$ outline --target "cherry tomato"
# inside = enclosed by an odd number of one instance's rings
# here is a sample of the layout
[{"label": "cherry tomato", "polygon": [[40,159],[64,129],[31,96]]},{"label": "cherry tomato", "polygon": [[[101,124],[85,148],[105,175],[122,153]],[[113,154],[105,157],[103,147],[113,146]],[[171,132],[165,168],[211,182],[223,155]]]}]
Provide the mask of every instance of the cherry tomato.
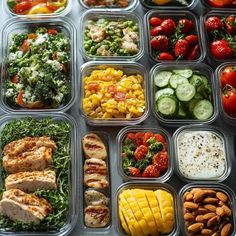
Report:
[{"label": "cherry tomato", "polygon": [[19,82],[19,78],[18,75],[14,75],[14,76],[11,81],[12,83],[17,84]]},{"label": "cherry tomato", "polygon": [[155,165],[150,165],[148,166],[147,166],[142,175],[144,177],[158,177],[160,176],[160,172],[156,167]]},{"label": "cherry tomato", "polygon": [[236,90],[231,88],[232,89],[225,89],[223,92],[222,97],[222,101],[224,110],[227,114],[232,116],[235,117],[236,117],[236,105],[235,107],[236,101]]},{"label": "cherry tomato", "polygon": [[224,7],[231,4],[232,2],[233,4],[233,0],[208,0],[208,4],[214,7]]},{"label": "cherry tomato", "polygon": [[16,101],[17,104],[22,107],[25,107],[23,99],[24,91],[21,90],[18,95]]},{"label": "cherry tomato", "polygon": [[228,66],[224,68],[222,72],[220,78],[222,88],[223,86],[224,88],[227,84],[232,86],[236,88],[236,66]]},{"label": "cherry tomato", "polygon": [[131,177],[132,176],[137,177],[141,176],[140,170],[138,168],[134,167],[128,167],[128,169]]},{"label": "cherry tomato", "polygon": [[143,141],[144,133],[140,132],[136,132],[138,133],[135,133],[135,143],[138,147],[139,146],[143,144]]},{"label": "cherry tomato", "polygon": [[26,52],[29,51],[30,47],[30,45],[28,41],[26,40],[24,40],[24,41],[20,48],[21,50],[21,52],[22,50],[24,54]]},{"label": "cherry tomato", "polygon": [[225,21],[227,32],[230,34],[234,34],[236,31],[236,17],[232,15],[230,16],[228,16]]},{"label": "cherry tomato", "polygon": [[143,139],[143,145],[144,145],[148,146],[147,141],[148,140],[155,135],[153,134],[155,133],[149,132],[145,132]]},{"label": "cherry tomato", "polygon": [[17,13],[21,13],[30,9],[31,9],[32,6],[30,2],[28,1],[22,1],[22,2],[15,4],[17,5],[13,8],[13,12]]},{"label": "cherry tomato", "polygon": [[153,158],[152,162],[156,167],[158,170],[162,171],[166,171],[168,168],[168,156],[167,152],[159,152],[155,154]]},{"label": "cherry tomato", "polygon": [[156,36],[162,32],[162,27],[160,26],[159,26],[152,28],[150,31],[150,35],[152,36]]},{"label": "cherry tomato", "polygon": [[164,144],[166,141],[164,137],[160,134],[154,134],[155,139],[159,142],[160,142]]},{"label": "cherry tomato", "polygon": [[58,31],[54,29],[48,29],[47,31],[49,35],[53,35],[53,36],[57,35]]},{"label": "cherry tomato", "polygon": [[150,24],[154,27],[161,25],[161,24],[163,20],[157,17],[151,17],[149,21]]},{"label": "cherry tomato", "polygon": [[140,160],[144,158],[146,155],[148,151],[148,149],[145,145],[141,145],[139,146],[138,146],[134,153],[134,156],[136,160]]},{"label": "cherry tomato", "polygon": [[99,84],[95,82],[90,82],[92,83],[87,84],[87,89],[90,90],[98,91],[100,87],[99,88]]},{"label": "cherry tomato", "polygon": [[127,135],[127,139],[135,140],[135,133],[128,133]]}]

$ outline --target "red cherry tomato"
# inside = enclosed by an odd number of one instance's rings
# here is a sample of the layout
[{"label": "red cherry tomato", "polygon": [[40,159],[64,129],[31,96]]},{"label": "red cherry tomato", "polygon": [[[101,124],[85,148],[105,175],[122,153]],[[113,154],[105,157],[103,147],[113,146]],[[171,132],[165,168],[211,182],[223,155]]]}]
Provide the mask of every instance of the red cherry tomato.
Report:
[{"label": "red cherry tomato", "polygon": [[99,84],[95,82],[90,82],[92,83],[87,84],[87,89],[91,91],[91,90],[98,91],[99,89]]},{"label": "red cherry tomato", "polygon": [[128,167],[128,168],[130,175],[130,176],[137,177],[141,176],[140,170],[138,168],[134,167]]},{"label": "red cherry tomato", "polygon": [[155,135],[151,132],[145,132],[143,139],[143,145],[144,145],[148,146],[147,141],[148,140]]},{"label": "red cherry tomato", "polygon": [[17,5],[13,8],[13,12],[17,13],[21,13],[30,9],[31,9],[32,5],[31,5],[30,1],[22,1],[22,2],[15,4]]},{"label": "red cherry tomato", "polygon": [[163,143],[163,145],[166,141],[164,137],[160,134],[155,134],[154,136],[157,141]]},{"label": "red cherry tomato", "polygon": [[227,114],[231,116],[236,117],[236,105],[235,107],[236,101],[236,90],[234,89],[226,89],[223,91],[222,98],[222,102],[224,110]]},{"label": "red cherry tomato", "polygon": [[138,147],[139,146],[143,144],[143,141],[144,133],[141,132],[137,132],[135,135],[135,143]]},{"label": "red cherry tomato", "polygon": [[161,24],[163,20],[157,17],[151,17],[149,21],[150,24],[154,27],[161,25]]},{"label": "red cherry tomato", "polygon": [[144,177],[158,177],[160,176],[160,172],[156,167],[155,165],[150,165],[148,166],[147,166],[142,175]]},{"label": "red cherry tomato", "polygon": [[55,35],[53,36],[57,35],[58,31],[54,29],[48,29],[47,31],[49,35]]},{"label": "red cherry tomato", "polygon": [[224,68],[222,72],[220,78],[222,88],[223,86],[224,88],[227,84],[232,86],[236,88],[236,66],[232,67],[234,66],[228,66]]},{"label": "red cherry tomato", "polygon": [[152,163],[155,165],[158,170],[162,171],[166,171],[168,168],[168,157],[167,152],[159,152],[154,155]]},{"label": "red cherry tomato", "polygon": [[128,133],[127,135],[127,139],[133,140],[134,142],[135,138],[135,133]]},{"label": "red cherry tomato", "polygon": [[141,145],[135,150],[134,155],[134,156],[136,160],[140,160],[144,158],[146,155],[148,151],[148,149],[145,145]]},{"label": "red cherry tomato", "polygon": [[23,50],[23,54],[24,53],[30,50],[30,45],[28,41],[26,40],[24,40],[24,41],[20,48],[21,50],[22,52]]}]

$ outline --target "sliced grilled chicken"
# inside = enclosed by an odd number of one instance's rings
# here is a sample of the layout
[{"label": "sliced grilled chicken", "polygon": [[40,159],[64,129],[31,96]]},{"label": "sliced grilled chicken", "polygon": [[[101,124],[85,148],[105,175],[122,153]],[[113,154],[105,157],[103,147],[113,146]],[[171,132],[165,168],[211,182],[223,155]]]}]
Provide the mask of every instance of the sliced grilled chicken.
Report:
[{"label": "sliced grilled chicken", "polygon": [[83,137],[83,142],[82,140],[83,146],[83,148],[86,158],[94,158],[103,159],[103,160],[107,158],[107,153],[106,148],[103,142],[97,135],[93,133],[89,133]]},{"label": "sliced grilled chicken", "polygon": [[5,180],[5,184],[6,190],[13,189],[19,189],[26,192],[33,192],[39,189],[51,190],[56,189],[57,185],[56,184],[56,175],[54,171],[50,170],[45,170],[47,171],[41,171],[25,172],[21,172],[14,174],[9,175]]},{"label": "sliced grilled chicken", "polygon": [[22,153],[18,155],[14,156],[5,155],[3,158],[3,166],[5,170],[9,173],[14,173],[27,171],[42,170],[46,169],[49,165],[51,165],[53,161],[52,158],[52,149],[53,148],[41,146],[43,147],[36,147],[32,148],[32,150],[25,152]]},{"label": "sliced grilled chicken", "polygon": [[102,206],[89,206],[85,208],[85,213],[84,211],[85,217],[85,225],[89,227],[104,227],[109,223],[110,219],[110,215],[109,208],[101,205]]},{"label": "sliced grilled chicken", "polygon": [[89,189],[85,191],[85,201],[87,205],[94,205],[92,206],[101,205],[108,205],[109,199],[110,198],[108,198],[102,193],[98,191],[90,189]]},{"label": "sliced grilled chicken", "polygon": [[109,184],[107,180],[107,168],[106,163],[102,160],[95,158],[92,158],[85,160],[84,169],[84,182],[85,186],[95,188],[105,188],[109,186]]},{"label": "sliced grilled chicken", "polygon": [[0,202],[0,213],[6,216],[15,221],[19,221],[25,223],[40,223],[52,210],[52,208],[50,204],[43,198],[39,198],[36,196],[32,194],[28,194],[18,189],[10,189],[12,190],[5,191],[3,194],[2,200]]},{"label": "sliced grilled chicken", "polygon": [[46,147],[50,148],[54,151],[57,147],[55,142],[48,137],[47,136],[44,136],[40,137],[27,137],[17,140],[14,141],[6,145],[5,146],[3,150],[4,157],[6,155],[11,156],[15,156],[22,153],[23,152],[30,150],[34,147]]}]

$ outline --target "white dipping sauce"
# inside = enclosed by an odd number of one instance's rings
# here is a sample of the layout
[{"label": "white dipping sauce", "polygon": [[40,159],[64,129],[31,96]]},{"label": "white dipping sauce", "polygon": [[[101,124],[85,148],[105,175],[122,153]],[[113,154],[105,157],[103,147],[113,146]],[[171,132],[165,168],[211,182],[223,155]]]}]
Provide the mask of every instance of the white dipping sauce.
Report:
[{"label": "white dipping sauce", "polygon": [[211,179],[218,178],[224,174],[227,165],[225,149],[223,138],[216,133],[212,131],[195,131],[185,131],[179,134],[177,138],[177,157],[178,161],[179,169],[183,176],[190,179]]}]

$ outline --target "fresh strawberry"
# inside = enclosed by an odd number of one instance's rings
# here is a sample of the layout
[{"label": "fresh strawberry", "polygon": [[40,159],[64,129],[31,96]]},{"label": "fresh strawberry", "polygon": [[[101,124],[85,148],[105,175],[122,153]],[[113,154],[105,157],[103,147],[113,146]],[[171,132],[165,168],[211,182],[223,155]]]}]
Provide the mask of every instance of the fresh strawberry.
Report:
[{"label": "fresh strawberry", "polygon": [[166,19],[162,22],[160,26],[162,27],[162,31],[165,35],[169,35],[175,32],[176,28],[176,24],[175,24],[174,20],[173,20],[169,18],[167,19]]},{"label": "fresh strawberry", "polygon": [[157,58],[159,60],[164,60],[173,61],[174,60],[174,56],[167,52],[162,52],[162,54],[161,52]]},{"label": "fresh strawberry", "polygon": [[150,31],[150,35],[152,36],[156,36],[162,32],[162,27],[160,26],[159,26],[152,28]]},{"label": "fresh strawberry", "polygon": [[128,167],[129,172],[130,176],[137,177],[141,176],[140,170],[138,168],[134,167]]},{"label": "fresh strawberry", "polygon": [[205,26],[208,33],[211,33],[216,30],[219,31],[221,31],[224,26],[223,22],[221,21],[219,17],[213,16],[209,17],[208,17],[205,23]]},{"label": "fresh strawberry", "polygon": [[211,52],[213,56],[217,59],[225,59],[232,58],[234,53],[233,50],[230,45],[229,42],[223,39],[221,40],[217,40],[212,42],[211,45]]},{"label": "fresh strawberry", "polygon": [[182,33],[188,33],[193,31],[194,27],[194,25],[192,21],[188,19],[184,18],[182,19],[180,19],[178,23],[178,25]]},{"label": "fresh strawberry", "polygon": [[151,17],[149,20],[149,22],[153,27],[160,26],[163,21],[163,20],[157,17]]},{"label": "fresh strawberry", "polygon": [[142,175],[144,177],[158,177],[160,176],[160,172],[156,167],[155,165],[150,165],[148,166],[147,166]]},{"label": "fresh strawberry", "polygon": [[226,19],[225,24],[226,22],[226,28],[228,33],[230,34],[234,34],[236,31],[236,17],[234,16],[228,16]]},{"label": "fresh strawberry", "polygon": [[174,52],[176,57],[180,57],[183,58],[188,54],[189,46],[189,42],[187,40],[183,39],[179,39],[176,43],[175,45]]},{"label": "fresh strawberry", "polygon": [[196,60],[199,56],[199,45],[198,44],[194,46],[189,49],[189,52],[186,58],[189,60]]},{"label": "fresh strawberry", "polygon": [[198,36],[193,34],[186,36],[185,39],[186,40],[188,41],[190,46],[193,46],[197,44],[198,42]]},{"label": "fresh strawberry", "polygon": [[167,36],[163,35],[159,35],[155,37],[151,40],[151,47],[155,49],[156,50],[160,51],[164,51],[168,48],[169,42]]}]

